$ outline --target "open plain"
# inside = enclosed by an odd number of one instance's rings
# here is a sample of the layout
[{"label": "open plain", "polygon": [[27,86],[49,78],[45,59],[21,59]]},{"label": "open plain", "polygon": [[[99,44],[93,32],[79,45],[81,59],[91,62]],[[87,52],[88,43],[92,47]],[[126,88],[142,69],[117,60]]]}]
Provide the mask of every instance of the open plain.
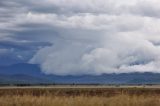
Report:
[{"label": "open plain", "polygon": [[58,85],[60,86],[51,86],[43,87],[39,86],[29,87],[1,87],[0,90],[0,106],[160,106],[160,89],[158,85],[154,86],[86,86],[88,85],[82,86],[67,86],[62,86]]}]

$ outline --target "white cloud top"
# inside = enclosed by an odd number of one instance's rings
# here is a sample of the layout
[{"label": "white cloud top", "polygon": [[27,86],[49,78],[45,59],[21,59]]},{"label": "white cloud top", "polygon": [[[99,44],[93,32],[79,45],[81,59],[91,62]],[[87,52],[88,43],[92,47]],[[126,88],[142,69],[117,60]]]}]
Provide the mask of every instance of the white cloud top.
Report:
[{"label": "white cloud top", "polygon": [[[160,0],[122,0],[124,1],[116,0],[41,0],[37,1],[33,0],[30,0],[23,2],[19,0],[14,0],[12,1],[8,0],[2,4],[11,5],[12,10],[10,10],[5,6],[0,9],[1,12],[5,12],[12,13],[7,19],[0,18],[0,30],[5,32],[0,34],[4,37],[8,36],[14,38],[18,36],[24,36],[21,38],[25,40],[29,33],[30,39],[34,38],[33,41],[44,41],[52,43],[54,45],[47,47],[43,47],[38,50],[30,60],[29,62],[39,64],[44,72],[48,74],[67,75],[92,74],[112,73],[145,72],[156,72],[160,73],[160,5]],[[17,32],[21,32],[21,35],[17,35],[16,36]],[[21,8],[21,11],[14,11]],[[20,7],[16,8],[15,5]],[[13,36],[13,32],[15,33]]]}]

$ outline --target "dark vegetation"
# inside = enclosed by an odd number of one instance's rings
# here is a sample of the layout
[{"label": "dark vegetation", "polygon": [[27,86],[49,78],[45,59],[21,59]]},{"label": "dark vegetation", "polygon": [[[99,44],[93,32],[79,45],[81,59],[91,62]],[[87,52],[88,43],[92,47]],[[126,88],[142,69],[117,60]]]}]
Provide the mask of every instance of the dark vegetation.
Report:
[{"label": "dark vegetation", "polygon": [[5,89],[7,88],[1,88],[0,91],[0,96],[9,95],[9,96],[18,95],[25,95],[40,96],[44,95],[61,96],[79,96],[83,95],[88,96],[103,96],[105,97],[119,95],[137,95],[160,95],[160,89],[158,88],[77,88],[65,88],[65,85],[64,88],[11,88]]}]

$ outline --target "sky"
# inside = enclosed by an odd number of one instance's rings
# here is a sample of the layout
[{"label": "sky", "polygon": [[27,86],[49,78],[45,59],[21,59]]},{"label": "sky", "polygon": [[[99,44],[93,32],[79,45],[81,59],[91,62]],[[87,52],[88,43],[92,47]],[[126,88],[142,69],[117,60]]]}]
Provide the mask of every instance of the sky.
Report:
[{"label": "sky", "polygon": [[7,65],[21,63],[39,64],[43,72],[47,74],[66,75],[80,75],[84,74],[95,75],[99,75],[105,73],[119,73],[142,72],[153,72],[160,73],[160,4],[160,0],[37,0],[0,0],[0,65]]}]

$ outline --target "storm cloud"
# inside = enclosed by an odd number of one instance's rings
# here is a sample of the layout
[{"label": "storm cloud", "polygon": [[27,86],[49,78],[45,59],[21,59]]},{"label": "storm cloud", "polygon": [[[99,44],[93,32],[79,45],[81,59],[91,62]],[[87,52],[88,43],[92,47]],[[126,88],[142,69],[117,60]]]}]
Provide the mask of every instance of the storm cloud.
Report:
[{"label": "storm cloud", "polygon": [[33,0],[21,1],[23,0],[6,0],[0,2],[0,58],[5,56],[3,54],[11,53],[15,55],[8,55],[13,58],[17,57],[15,61],[23,60],[23,61],[35,64],[40,64],[42,71],[48,74],[65,75],[76,75],[89,74],[98,75],[104,73],[118,73],[141,72],[156,72],[160,73],[160,17],[159,13],[160,9],[159,5],[160,1],[156,0],[122,0],[124,1],[115,0],[41,0],[37,1]]}]

